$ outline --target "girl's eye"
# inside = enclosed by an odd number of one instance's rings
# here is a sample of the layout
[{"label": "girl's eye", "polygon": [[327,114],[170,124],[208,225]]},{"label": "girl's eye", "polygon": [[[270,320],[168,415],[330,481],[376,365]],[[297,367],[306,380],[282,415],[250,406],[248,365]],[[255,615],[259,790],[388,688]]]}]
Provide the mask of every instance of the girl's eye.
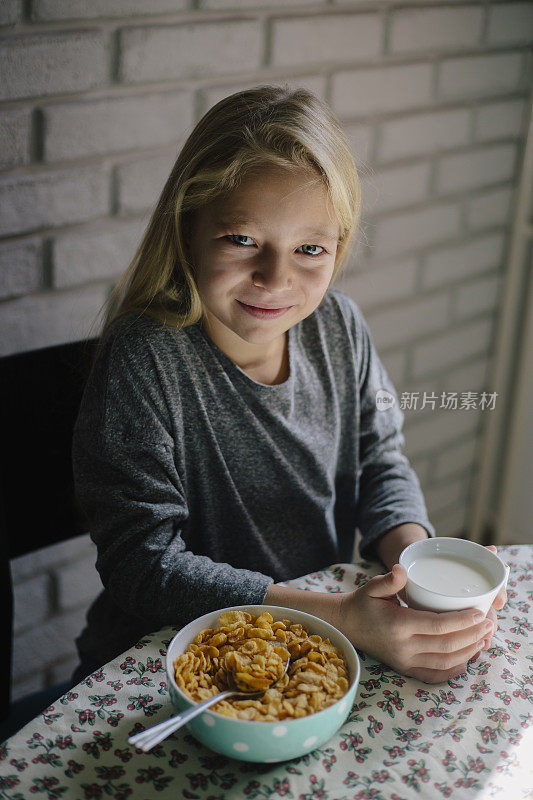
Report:
[{"label": "girl's eye", "polygon": [[303,254],[307,255],[312,256],[317,256],[322,255],[325,251],[326,253],[325,249],[320,246],[312,244],[306,244],[301,246],[303,247],[301,248],[319,248],[321,252],[317,253],[313,253],[307,252]]},{"label": "girl's eye", "polygon": [[[243,235],[235,234],[230,234],[224,237],[234,244],[241,245],[246,247],[250,245],[243,242],[234,240],[251,239],[251,237]],[[318,248],[321,252],[303,252],[303,254],[313,257],[319,256],[326,252],[325,249],[318,245],[310,244],[306,244],[301,246],[301,248]]]},{"label": "girl's eye", "polygon": [[235,244],[247,246],[250,246],[248,245],[244,245],[244,243],[239,241],[233,241],[236,239],[248,239],[252,238],[244,235],[235,234],[231,234],[224,237],[231,241]]}]

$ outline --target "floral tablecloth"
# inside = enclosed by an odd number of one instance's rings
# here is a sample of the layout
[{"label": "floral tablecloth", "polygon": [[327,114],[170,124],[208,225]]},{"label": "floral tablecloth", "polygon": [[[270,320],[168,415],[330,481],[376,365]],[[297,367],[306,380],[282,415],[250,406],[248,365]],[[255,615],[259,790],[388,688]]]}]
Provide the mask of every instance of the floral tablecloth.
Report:
[{"label": "floral tablecloth", "polygon": [[[326,745],[297,760],[263,765],[226,758],[205,748],[184,728],[146,755],[127,744],[127,736],[168,717],[171,710],[165,679],[165,651],[175,631],[169,628],[144,638],[136,646],[87,678],[0,746],[0,798],[16,800],[38,797],[64,800],[182,798],[209,800],[292,798],[299,800],[408,800],[412,798],[461,798],[517,800],[533,796],[532,664],[530,607],[532,602],[533,546],[501,547],[500,552],[511,568],[507,605],[499,614],[500,627],[490,649],[469,663],[467,678],[434,686],[398,675],[390,668],[360,653],[363,670],[356,700],[344,725]],[[312,591],[348,592],[379,572],[378,564],[340,564],[287,583]]]}]

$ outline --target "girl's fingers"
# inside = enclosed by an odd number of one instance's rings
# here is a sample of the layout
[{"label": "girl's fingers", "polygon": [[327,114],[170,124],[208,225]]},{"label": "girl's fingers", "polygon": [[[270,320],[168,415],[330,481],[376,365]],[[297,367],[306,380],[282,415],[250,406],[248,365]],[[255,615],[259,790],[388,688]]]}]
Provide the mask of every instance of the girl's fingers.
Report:
[{"label": "girl's fingers", "polygon": [[466,662],[480,652],[485,645],[485,640],[482,639],[460,650],[445,654],[441,653],[419,653],[413,660],[414,667],[419,667],[437,670],[457,670],[459,666]]},{"label": "girl's fingers", "polygon": [[466,664],[463,664],[450,670],[437,669],[415,668],[408,670],[406,674],[417,679],[429,684],[438,684],[447,682],[449,680],[453,680],[458,678],[462,675],[466,673],[467,668]]},{"label": "girl's fingers", "polygon": [[502,588],[498,593],[492,605],[495,609],[499,610],[503,608],[507,601],[507,593],[505,588]]},{"label": "girl's fingers", "polygon": [[453,633],[443,636],[417,636],[413,637],[412,644],[419,652],[447,654],[456,653],[482,640],[492,637],[494,630],[494,623],[492,619],[488,618],[475,625]]},{"label": "girl's fingers", "polygon": [[483,621],[484,615],[476,609],[466,609],[461,611],[439,612],[440,613],[416,610],[404,608],[405,616],[405,625],[410,628],[409,635],[426,635],[442,637],[447,634],[459,631],[473,626]]},{"label": "girl's fingers", "polygon": [[487,619],[491,621],[493,625],[493,629],[491,633],[486,637],[486,646],[482,649],[488,650],[491,645],[493,635],[498,629],[497,616],[492,606],[487,613]]}]

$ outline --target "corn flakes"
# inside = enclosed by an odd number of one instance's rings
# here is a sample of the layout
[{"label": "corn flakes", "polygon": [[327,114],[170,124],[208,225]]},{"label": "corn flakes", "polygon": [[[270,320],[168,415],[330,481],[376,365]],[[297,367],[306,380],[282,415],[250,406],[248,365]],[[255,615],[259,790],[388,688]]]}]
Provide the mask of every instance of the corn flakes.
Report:
[{"label": "corn flakes", "polygon": [[[287,619],[276,620],[267,612],[254,616],[244,611],[227,611],[219,616],[219,627],[201,630],[184,653],[174,660],[176,684],[193,700],[199,702],[228,689],[236,688],[240,691],[265,691],[261,698],[228,698],[213,705],[211,710],[233,718],[260,721],[273,721],[302,717],[324,709],[336,702],[347,692],[349,685],[348,669],[343,653],[326,638],[310,634],[305,626]],[[289,652],[291,658],[287,674],[283,673]]]}]

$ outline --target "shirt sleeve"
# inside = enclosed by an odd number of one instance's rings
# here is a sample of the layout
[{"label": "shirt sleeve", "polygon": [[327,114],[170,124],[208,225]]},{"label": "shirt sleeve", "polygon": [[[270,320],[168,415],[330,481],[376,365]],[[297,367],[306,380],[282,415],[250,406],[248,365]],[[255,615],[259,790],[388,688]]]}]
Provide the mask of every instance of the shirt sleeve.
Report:
[{"label": "shirt sleeve", "polygon": [[390,529],[407,522],[422,524],[429,536],[435,536],[435,529],[429,521],[423,495],[418,478],[404,453],[405,441],[402,431],[404,415],[400,408],[396,391],[378,355],[363,315],[359,310],[357,328],[359,348],[360,443],[360,470],[359,495],[356,513],[356,521],[362,537],[360,548],[361,556],[368,560],[378,560],[375,548],[377,540]]},{"label": "shirt sleeve", "polygon": [[148,347],[134,349],[117,340],[102,349],[88,381],[73,436],[73,465],[77,498],[91,524],[91,537],[97,546],[97,567],[104,586],[118,606],[128,613],[142,618],[155,628],[183,623],[216,608],[244,604],[261,604],[273,578],[258,572],[235,568],[226,563],[217,563],[186,548],[181,528],[189,516],[187,498],[176,464],[174,442],[162,385],[164,378],[158,371],[157,353]]}]

